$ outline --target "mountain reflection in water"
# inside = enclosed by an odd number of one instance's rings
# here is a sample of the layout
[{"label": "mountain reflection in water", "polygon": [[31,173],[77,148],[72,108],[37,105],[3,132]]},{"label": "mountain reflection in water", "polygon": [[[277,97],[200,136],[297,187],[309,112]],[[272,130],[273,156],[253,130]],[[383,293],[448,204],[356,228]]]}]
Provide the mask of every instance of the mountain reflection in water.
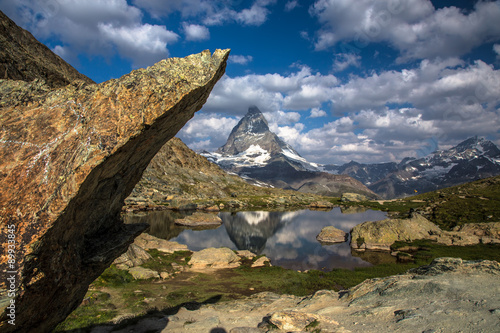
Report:
[{"label": "mountain reflection in water", "polygon": [[334,268],[352,268],[370,266],[371,264],[351,254],[349,242],[331,245],[322,245],[315,239],[324,226],[333,226],[344,231],[348,232],[356,225],[365,221],[373,221],[383,219],[387,216],[384,212],[370,210],[353,212],[342,214],[340,207],[329,211],[302,210],[290,212],[270,212],[264,211],[242,212],[223,212],[219,213],[224,225],[216,229],[206,230],[192,230],[188,228],[174,226],[173,219],[180,218],[179,213],[167,211],[151,212],[138,216],[125,216],[126,222],[148,222],[151,226],[148,232],[155,236],[185,244],[192,250],[196,251],[210,247],[226,247],[236,250],[248,250],[257,254],[263,254],[270,258],[273,265],[296,270],[318,269],[323,270],[330,270]]}]

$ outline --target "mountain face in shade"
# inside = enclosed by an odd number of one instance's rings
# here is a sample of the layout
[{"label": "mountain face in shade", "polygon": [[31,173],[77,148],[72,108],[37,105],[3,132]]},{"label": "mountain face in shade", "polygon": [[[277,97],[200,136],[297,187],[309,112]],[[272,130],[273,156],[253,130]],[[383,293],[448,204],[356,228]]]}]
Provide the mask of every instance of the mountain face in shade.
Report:
[{"label": "mountain face in shade", "polygon": [[288,144],[281,139],[274,133],[270,131],[267,120],[261,112],[255,105],[249,108],[248,112],[232,130],[225,145],[219,148],[211,157],[220,165],[229,170],[238,172],[241,168],[250,167],[260,167],[268,165],[274,162],[283,162],[293,169],[301,171],[319,171],[318,166],[305,160]]},{"label": "mountain face in shade", "polygon": [[341,166],[325,165],[324,170],[336,174],[346,174],[360,181],[377,194],[387,199],[402,197],[419,193],[423,193],[468,182],[493,176],[500,175],[500,150],[493,142],[477,137],[472,137],[447,150],[439,150],[419,159],[413,158],[405,158],[400,163],[362,164],[352,161]]},{"label": "mountain face in shade", "polygon": [[260,147],[260,151],[267,151],[270,155],[274,156],[284,152],[285,151],[289,151],[293,154],[300,156],[293,148],[282,140],[274,133],[270,131],[267,121],[261,112],[255,105],[249,108],[248,112],[233,129],[225,145],[221,147],[216,152],[223,155],[236,155],[249,150],[249,149],[255,151],[252,147]]},{"label": "mountain face in shade", "polygon": [[271,132],[266,119],[257,107],[251,106],[248,112],[232,130],[225,145],[220,148],[214,153],[201,153],[206,157],[226,170],[236,173],[250,182],[259,185],[270,186],[297,190],[302,192],[333,196],[338,196],[345,192],[352,192],[364,194],[370,197],[376,197],[376,195],[360,182],[345,175],[333,175],[325,172],[321,172],[317,164],[309,162],[305,159],[288,144],[278,137],[275,133]]}]

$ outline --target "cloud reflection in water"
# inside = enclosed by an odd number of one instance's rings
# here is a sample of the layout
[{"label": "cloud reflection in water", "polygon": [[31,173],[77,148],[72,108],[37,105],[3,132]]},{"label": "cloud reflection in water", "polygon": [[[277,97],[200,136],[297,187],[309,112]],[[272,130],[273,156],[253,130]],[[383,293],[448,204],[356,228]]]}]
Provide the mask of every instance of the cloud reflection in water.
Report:
[{"label": "cloud reflection in water", "polygon": [[[342,214],[340,208],[336,208],[330,211],[319,211],[303,210],[291,212],[238,212],[234,213],[224,212],[219,214],[224,223],[220,228],[209,230],[197,230],[185,229],[179,234],[170,239],[186,245],[191,249],[196,251],[209,247],[226,247],[236,250],[249,250],[258,254],[264,254],[271,259],[272,264],[296,270],[317,269],[330,270],[334,268],[352,268],[372,265],[360,258],[352,256],[349,243],[329,245],[322,245],[315,239],[323,227],[330,225],[342,230],[348,232],[356,225],[363,222],[383,219],[387,216],[384,212],[370,210],[348,214]],[[159,226],[154,226],[153,230],[158,230]],[[168,218],[165,223],[170,223]]]}]

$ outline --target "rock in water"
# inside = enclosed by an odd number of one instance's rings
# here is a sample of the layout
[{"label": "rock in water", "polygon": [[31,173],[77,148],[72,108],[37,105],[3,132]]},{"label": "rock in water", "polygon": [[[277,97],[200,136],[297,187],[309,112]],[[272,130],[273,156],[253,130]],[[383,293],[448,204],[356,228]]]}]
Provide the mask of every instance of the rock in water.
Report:
[{"label": "rock in water", "polygon": [[[89,284],[125,250],[144,226],[124,225],[120,217],[121,207],[156,152],[203,106],[213,87],[224,72],[229,50],[217,50],[212,54],[208,51],[182,58],[169,58],[145,69],[136,70],[118,79],[108,81],[98,85],[77,81],[56,90],[41,80],[27,81],[0,80],[0,209],[0,244],[7,244],[10,229],[15,237],[15,265],[9,267],[8,246],[3,246],[0,264],[2,272],[16,271],[15,326],[8,323],[10,319],[4,311],[1,317],[0,332],[49,332],[81,303]],[[0,282],[5,287],[7,282],[6,276]]]},{"label": "rock in water", "polygon": [[341,243],[346,241],[347,235],[345,232],[332,226],[326,226],[321,230],[320,234],[318,234],[316,238],[319,242],[328,244],[331,243]]},{"label": "rock in water", "polygon": [[417,213],[413,213],[411,217],[407,219],[386,219],[379,221],[369,221],[355,226],[351,232],[351,248],[355,250],[375,250],[390,251],[391,245],[397,241],[404,241],[409,242],[420,239],[430,239],[432,235],[438,235],[442,233],[440,228]]}]

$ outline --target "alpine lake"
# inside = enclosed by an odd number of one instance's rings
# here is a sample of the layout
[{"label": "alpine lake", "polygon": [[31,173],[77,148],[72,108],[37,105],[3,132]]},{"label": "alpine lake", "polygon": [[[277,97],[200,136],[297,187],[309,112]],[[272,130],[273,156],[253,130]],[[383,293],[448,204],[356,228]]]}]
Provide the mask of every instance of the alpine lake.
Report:
[{"label": "alpine lake", "polygon": [[224,221],[220,226],[209,229],[195,229],[176,225],[174,221],[194,213],[187,211],[172,211],[168,210],[144,212],[124,215],[125,223],[147,223],[151,226],[146,232],[156,237],[184,244],[193,252],[212,247],[225,247],[235,250],[248,250],[258,255],[264,255],[270,259],[272,265],[298,271],[313,270],[329,271],[338,268],[351,269],[375,265],[381,262],[397,262],[389,253],[379,253],[375,256],[364,253],[357,253],[350,248],[350,239],[343,243],[329,244],[322,244],[315,239],[324,226],[333,226],[348,233],[355,226],[366,221],[374,221],[381,220],[387,217],[385,212],[356,207],[344,208],[337,207],[330,210],[313,210],[305,209],[293,211],[251,211],[221,212],[217,215]]}]

